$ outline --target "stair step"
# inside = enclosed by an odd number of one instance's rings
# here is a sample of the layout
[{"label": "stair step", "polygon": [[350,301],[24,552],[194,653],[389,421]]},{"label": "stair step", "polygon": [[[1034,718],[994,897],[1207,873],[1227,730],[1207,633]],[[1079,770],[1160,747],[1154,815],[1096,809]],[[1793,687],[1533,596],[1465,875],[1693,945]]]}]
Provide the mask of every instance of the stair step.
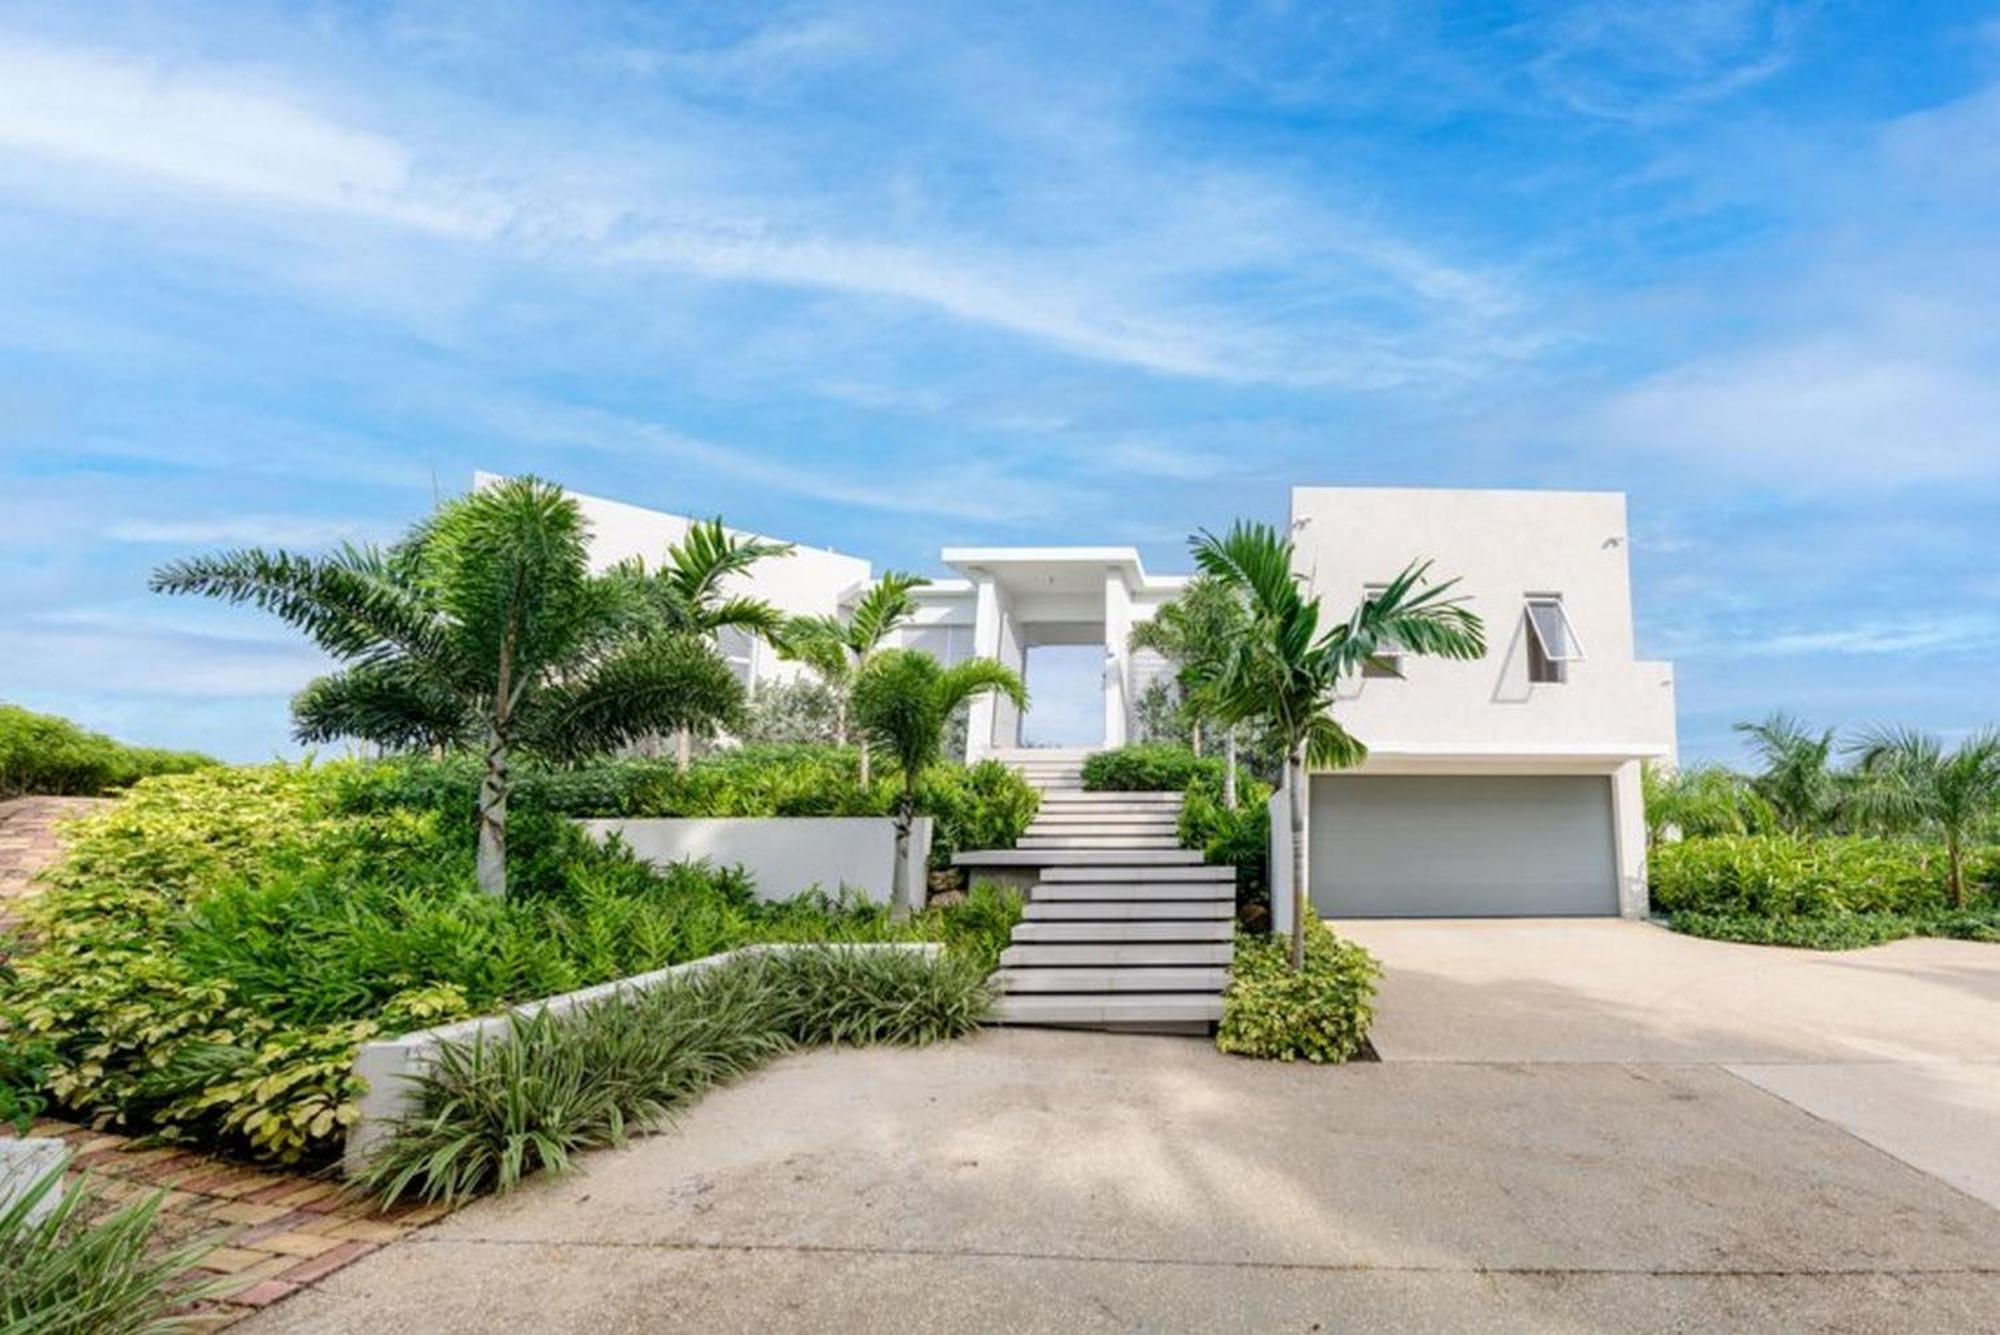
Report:
[{"label": "stair step", "polygon": [[1234,895],[1219,895],[1194,899],[1139,898],[1123,900],[1085,899],[1049,899],[1038,893],[1024,908],[1023,923],[1095,923],[1109,925],[1124,922],[1180,920],[1227,923],[1234,915]]},{"label": "stair step", "polygon": [[[1235,883],[1235,868],[1227,865],[1210,865],[1179,859],[1176,864],[1163,865],[1150,859],[1145,863],[1117,861],[1099,858],[1088,862],[1081,861],[1068,865],[1050,863],[1040,879],[1043,884],[1062,882],[1100,881],[1128,883],[1139,881],[1155,884],[1177,881],[1206,881]],[[1192,849],[1187,851],[1197,860],[1200,854]]]},{"label": "stair step", "polygon": [[1021,921],[1013,929],[1012,942],[1023,944],[1077,943],[1081,942],[1124,943],[1147,941],[1230,941],[1233,936],[1234,925],[1226,918],[1211,917],[1199,919],[1137,919],[1118,921]]},{"label": "stair step", "polygon": [[1073,809],[1069,807],[1044,805],[1034,817],[1036,823],[1081,824],[1103,824],[1174,827],[1179,821],[1179,811],[1174,809]]},{"label": "stair step", "polygon": [[1141,807],[1178,806],[1184,799],[1184,794],[1177,792],[1129,792],[1106,790],[1089,790],[1076,794],[1065,794],[1059,800],[1065,803],[1083,803],[1092,802],[1128,804]]},{"label": "stair step", "polygon": [[1222,999],[1217,993],[1063,994],[1019,994],[1001,997],[994,1018],[999,1023],[1094,1025],[1194,1024],[1218,1022],[1222,1013]]},{"label": "stair step", "polygon": [[1223,967],[1102,968],[1052,968],[999,971],[996,977],[1006,995],[1042,993],[1188,993],[1208,991],[1219,992],[1226,986],[1228,971]]},{"label": "stair step", "polygon": [[1207,881],[1199,882],[1128,883],[1106,882],[1045,882],[1030,891],[1030,902],[1064,903],[1091,902],[1113,902],[1136,903],[1174,901],[1208,901],[1233,905],[1235,896],[1234,883]]},{"label": "stair step", "polygon": [[1092,943],[1011,945],[1002,952],[1000,963],[1003,968],[1121,965],[1132,966],[1163,965],[1226,965],[1231,958],[1232,945],[1223,943]]},{"label": "stair step", "polygon": [[1114,851],[1123,850],[1145,851],[1180,848],[1178,837],[1174,835],[1107,834],[1103,835],[1035,835],[1031,833],[1022,836],[1016,847],[1023,849],[1093,849]]},{"label": "stair step", "polygon": [[1203,855],[1199,850],[1151,849],[1112,853],[1096,849],[1009,849],[968,851],[955,854],[953,864],[959,866],[1018,866],[1060,868],[1095,869],[1106,867],[1176,867],[1199,869]]}]

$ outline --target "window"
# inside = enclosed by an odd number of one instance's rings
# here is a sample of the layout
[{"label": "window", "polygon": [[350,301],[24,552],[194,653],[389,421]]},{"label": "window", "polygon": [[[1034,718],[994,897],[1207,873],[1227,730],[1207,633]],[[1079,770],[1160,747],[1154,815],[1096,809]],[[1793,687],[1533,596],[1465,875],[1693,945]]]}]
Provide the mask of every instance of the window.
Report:
[{"label": "window", "polygon": [[[1379,647],[1384,651],[1368,656],[1363,662],[1361,674],[1364,679],[1403,679],[1402,655],[1394,650],[1394,646],[1386,643]],[[1370,585],[1365,587],[1363,599],[1363,610],[1388,586],[1382,585]]]},{"label": "window", "polygon": [[1560,595],[1546,594],[1529,594],[1526,600],[1525,612],[1528,648],[1528,673],[1530,682],[1552,684],[1566,682],[1568,663],[1582,660],[1584,655],[1578,638],[1564,608]]},{"label": "window", "polygon": [[717,646],[723,658],[732,672],[747,689],[752,685],[754,677],[754,659],[756,639],[753,634],[739,627],[722,627],[717,636]]},{"label": "window", "polygon": [[973,656],[973,629],[970,625],[934,624],[920,627],[905,627],[900,634],[900,646],[929,653],[938,659],[941,664],[950,666]]}]

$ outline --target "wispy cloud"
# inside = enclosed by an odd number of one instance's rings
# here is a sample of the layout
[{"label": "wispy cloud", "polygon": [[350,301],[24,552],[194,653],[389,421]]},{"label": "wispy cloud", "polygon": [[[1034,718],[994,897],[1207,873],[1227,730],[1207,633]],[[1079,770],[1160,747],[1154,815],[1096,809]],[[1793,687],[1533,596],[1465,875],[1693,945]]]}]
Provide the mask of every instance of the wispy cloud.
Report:
[{"label": "wispy cloud", "polygon": [[165,521],[132,520],[113,524],[104,533],[116,542],[183,546],[233,544],[258,546],[319,547],[350,541],[362,541],[379,533],[380,522],[369,518],[267,514],[243,514]]}]

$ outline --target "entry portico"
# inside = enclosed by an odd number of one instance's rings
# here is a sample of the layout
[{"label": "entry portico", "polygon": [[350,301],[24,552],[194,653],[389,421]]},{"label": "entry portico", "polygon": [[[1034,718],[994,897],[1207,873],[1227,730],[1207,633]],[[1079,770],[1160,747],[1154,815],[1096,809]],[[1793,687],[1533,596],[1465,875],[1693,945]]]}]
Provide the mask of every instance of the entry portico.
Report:
[{"label": "entry portico", "polygon": [[[1028,650],[1045,645],[1102,645],[1103,747],[1125,744],[1138,695],[1163,666],[1151,655],[1134,656],[1126,644],[1132,626],[1150,618],[1187,583],[1184,576],[1149,575],[1136,549],[1122,546],[1048,547],[947,547],[941,559],[963,578],[939,583],[919,592],[920,602],[941,612],[953,604],[969,613],[971,654],[996,660],[1028,678]],[[1022,746],[1022,717],[1011,703],[989,694],[974,702],[968,726],[968,760]]]}]

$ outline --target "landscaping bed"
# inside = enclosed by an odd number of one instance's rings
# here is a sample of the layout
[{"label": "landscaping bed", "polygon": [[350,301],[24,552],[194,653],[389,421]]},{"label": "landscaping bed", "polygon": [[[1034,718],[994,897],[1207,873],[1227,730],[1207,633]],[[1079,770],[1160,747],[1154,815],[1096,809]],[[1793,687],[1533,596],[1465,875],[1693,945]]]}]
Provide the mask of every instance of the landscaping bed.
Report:
[{"label": "landscaping bed", "polygon": [[596,847],[563,815],[562,791],[631,791],[590,771],[531,776],[514,804],[509,896],[496,899],[475,888],[468,791],[449,762],[344,763],[209,770],[140,783],[118,806],[83,826],[26,916],[35,947],[12,958],[14,978],[0,1007],[1,1085],[18,1101],[48,1098],[65,1116],[272,1162],[316,1164],[336,1155],[358,1091],[351,1060],[360,1043],[760,942],[938,941],[982,977],[1004,945],[1019,908],[1013,897],[978,888],[962,906],[893,922],[887,908],[823,894],[764,905],[732,870],[694,865],[652,870],[616,847]]},{"label": "landscaping bed", "polygon": [[1649,863],[1653,907],[1674,930],[1711,939],[1827,950],[1853,949],[1914,936],[2000,942],[2000,854],[1982,849],[1968,861],[1969,904],[1961,909],[1951,903],[1942,851],[1930,843],[1885,837],[1761,834],[1695,838],[1655,845]]}]

